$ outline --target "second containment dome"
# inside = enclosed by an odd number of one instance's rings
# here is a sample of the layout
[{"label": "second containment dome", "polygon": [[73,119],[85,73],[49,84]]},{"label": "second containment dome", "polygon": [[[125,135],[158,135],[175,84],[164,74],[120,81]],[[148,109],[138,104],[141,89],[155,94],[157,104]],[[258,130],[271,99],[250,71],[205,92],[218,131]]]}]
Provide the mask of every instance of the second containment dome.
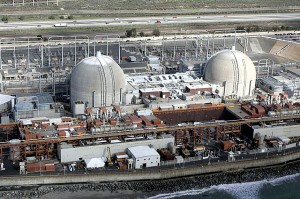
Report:
[{"label": "second containment dome", "polygon": [[205,68],[205,77],[204,77],[206,81],[224,86],[224,91],[223,96],[229,96],[234,95],[232,96],[240,97],[251,96],[255,88],[256,72],[255,67],[251,59],[245,54],[239,51],[233,50],[223,50],[213,55],[208,61]]}]

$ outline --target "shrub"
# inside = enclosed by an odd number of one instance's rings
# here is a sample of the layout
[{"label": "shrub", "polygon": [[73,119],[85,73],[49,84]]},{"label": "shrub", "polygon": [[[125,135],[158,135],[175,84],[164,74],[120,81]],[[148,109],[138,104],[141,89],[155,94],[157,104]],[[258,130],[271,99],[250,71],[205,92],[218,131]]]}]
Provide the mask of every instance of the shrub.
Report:
[{"label": "shrub", "polygon": [[1,20],[5,22],[8,22],[8,17],[7,16],[3,16]]},{"label": "shrub", "polygon": [[128,37],[136,37],[137,33],[135,28],[127,30],[126,31],[125,35]]},{"label": "shrub", "polygon": [[154,29],[152,33],[154,36],[160,36],[160,30],[158,29]]},{"label": "shrub", "polygon": [[145,35],[145,34],[142,30],[139,34],[140,37],[144,37]]}]

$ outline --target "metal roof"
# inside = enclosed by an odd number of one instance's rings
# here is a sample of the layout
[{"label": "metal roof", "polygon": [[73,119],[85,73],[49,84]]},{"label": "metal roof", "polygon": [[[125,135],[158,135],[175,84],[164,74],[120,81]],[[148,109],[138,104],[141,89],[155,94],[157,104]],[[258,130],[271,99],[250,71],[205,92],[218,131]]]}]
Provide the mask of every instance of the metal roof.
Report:
[{"label": "metal roof", "polygon": [[134,147],[129,147],[128,149],[135,158],[139,158],[151,156],[159,156],[158,152],[153,148],[151,148],[148,146],[136,146]]},{"label": "metal roof", "polygon": [[0,94],[0,105],[4,104],[10,101],[15,98],[15,97],[8,95]]}]

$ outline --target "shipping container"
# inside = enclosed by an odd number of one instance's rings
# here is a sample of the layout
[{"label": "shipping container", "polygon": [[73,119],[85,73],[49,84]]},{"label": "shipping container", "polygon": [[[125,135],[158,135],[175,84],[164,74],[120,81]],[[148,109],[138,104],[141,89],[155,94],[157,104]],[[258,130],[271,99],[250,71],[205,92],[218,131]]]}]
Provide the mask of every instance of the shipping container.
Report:
[{"label": "shipping container", "polygon": [[27,171],[27,172],[31,172],[44,171],[46,170],[45,163],[41,162],[37,162],[33,163],[27,163],[26,167]]},{"label": "shipping container", "polygon": [[70,117],[63,117],[61,118],[62,122],[72,122],[72,118]]},{"label": "shipping container", "polygon": [[45,164],[45,170],[48,171],[55,171],[55,165],[53,164]]},{"label": "shipping container", "polygon": [[57,125],[57,130],[60,131],[65,130],[69,130],[69,125],[67,124],[59,124],[61,125]]},{"label": "shipping container", "polygon": [[110,125],[116,125],[117,124],[117,120],[112,118],[111,117],[108,121]]}]

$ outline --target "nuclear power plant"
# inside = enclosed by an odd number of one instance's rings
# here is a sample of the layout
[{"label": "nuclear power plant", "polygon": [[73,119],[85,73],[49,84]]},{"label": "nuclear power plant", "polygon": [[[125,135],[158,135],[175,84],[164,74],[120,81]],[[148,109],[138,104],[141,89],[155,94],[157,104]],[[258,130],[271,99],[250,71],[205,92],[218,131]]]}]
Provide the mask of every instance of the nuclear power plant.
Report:
[{"label": "nuclear power plant", "polygon": [[123,41],[120,37],[97,41],[84,42],[72,39],[45,43],[37,43],[22,45],[11,43],[9,38],[0,44],[1,70],[1,129],[0,146],[1,170],[8,170],[14,165],[18,165],[18,175],[28,175],[35,172],[54,172],[58,173],[83,171],[89,169],[99,169],[132,170],[153,167],[165,168],[169,165],[198,163],[208,165],[212,162],[226,164],[238,161],[250,161],[256,162],[258,158],[277,156],[299,150],[300,137],[298,131],[300,112],[300,95],[299,43],[277,38],[273,36],[253,36],[235,32],[229,35],[194,35],[178,37],[168,36],[139,40],[135,39]]}]

